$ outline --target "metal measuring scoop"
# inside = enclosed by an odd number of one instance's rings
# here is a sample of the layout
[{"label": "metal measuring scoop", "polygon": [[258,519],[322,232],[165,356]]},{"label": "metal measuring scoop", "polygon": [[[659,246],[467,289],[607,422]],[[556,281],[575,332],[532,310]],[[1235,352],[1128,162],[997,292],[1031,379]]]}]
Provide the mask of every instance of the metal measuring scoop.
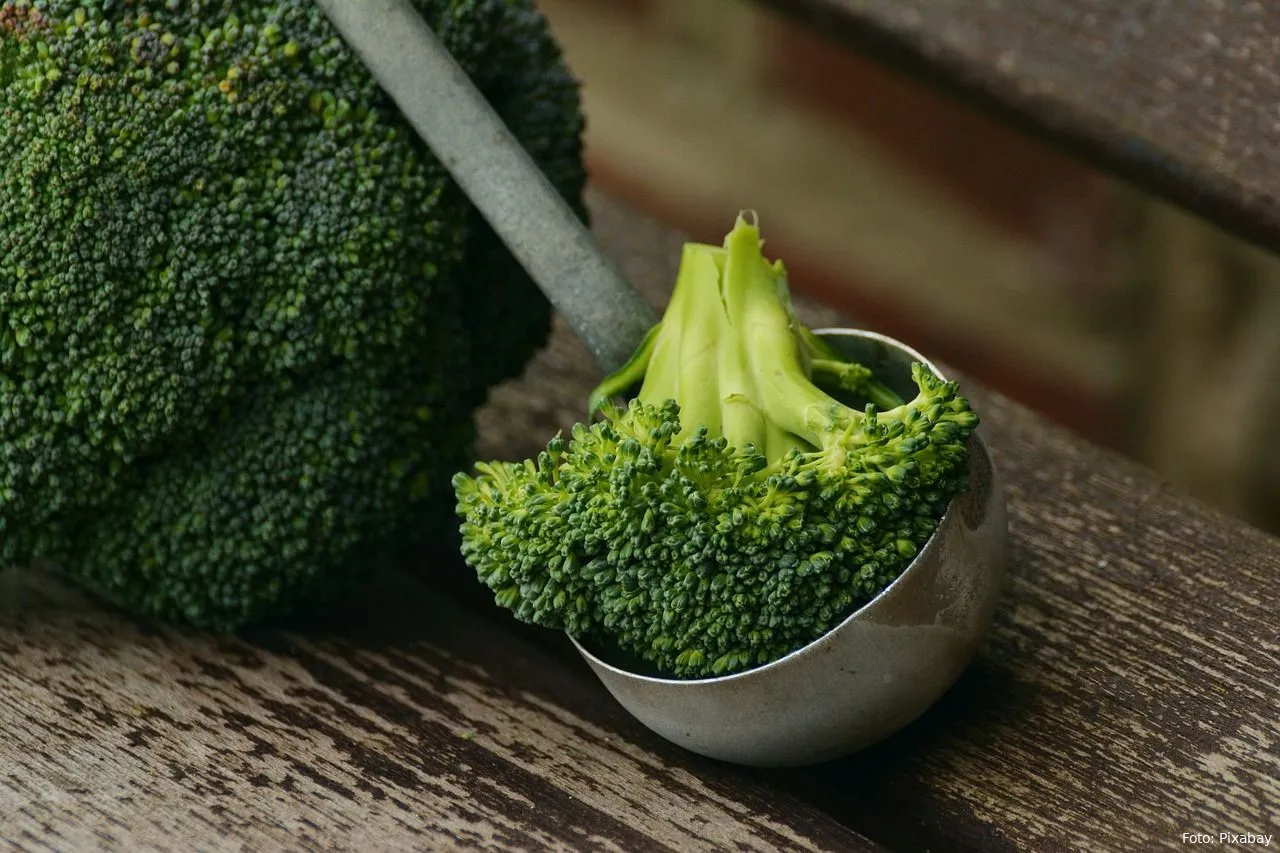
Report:
[{"label": "metal measuring scoop", "polygon": [[[588,648],[572,637],[579,652],[618,701],[653,731],[697,753],[747,765],[797,765],[835,758],[874,743],[909,723],[939,698],[967,666],[993,616],[1003,577],[1007,523],[1002,493],[983,441],[971,438],[971,488],[953,501],[936,531],[907,569],[884,591],[820,639],[772,663],[731,676],[683,681],[649,674],[606,649]],[[606,372],[624,365],[658,317],[605,254],[408,0],[315,0],[319,6]],[[907,399],[915,395],[909,365],[918,360],[937,372],[920,354],[889,337],[853,329],[826,329],[816,332],[846,356],[869,367]]]}]

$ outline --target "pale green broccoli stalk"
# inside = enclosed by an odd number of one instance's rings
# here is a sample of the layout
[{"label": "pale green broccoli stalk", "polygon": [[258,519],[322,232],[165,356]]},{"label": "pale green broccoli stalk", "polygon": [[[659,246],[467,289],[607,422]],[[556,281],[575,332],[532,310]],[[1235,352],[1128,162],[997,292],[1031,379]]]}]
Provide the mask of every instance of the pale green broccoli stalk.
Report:
[{"label": "pale green broccoli stalk", "polygon": [[[919,393],[905,403],[865,367],[843,361],[793,315],[784,266],[765,259],[758,227],[740,218],[722,246],[686,244],[670,305],[630,362],[600,385],[589,403],[604,419],[552,440],[535,461],[479,464],[475,473],[454,476],[465,558],[504,606],[522,620],[566,631],[582,639],[607,638],[677,678],[722,675],[770,662],[816,639],[898,577],[931,535],[952,498],[967,486],[967,439],[979,421],[955,386],[917,363],[911,372]],[[817,383],[872,401],[860,412],[818,387]],[[641,380],[639,391],[624,409],[609,401]]]},{"label": "pale green broccoli stalk", "polygon": [[[224,629],[274,618],[350,583],[383,554],[452,523],[451,475],[472,458],[473,410],[495,382],[518,373],[549,332],[550,306],[312,0],[0,0],[0,435],[0,568],[49,559],[86,587],[142,615]],[[567,200],[585,217],[578,90],[543,19],[528,0],[415,0],[415,5]]]}]

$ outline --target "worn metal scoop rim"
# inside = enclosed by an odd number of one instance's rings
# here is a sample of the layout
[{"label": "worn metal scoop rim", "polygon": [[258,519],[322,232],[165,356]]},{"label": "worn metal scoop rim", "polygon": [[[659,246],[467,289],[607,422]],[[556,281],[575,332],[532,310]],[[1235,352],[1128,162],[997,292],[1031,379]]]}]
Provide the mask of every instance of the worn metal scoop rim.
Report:
[{"label": "worn metal scoop rim", "polygon": [[[670,678],[648,675],[619,667],[604,660],[589,650],[574,636],[566,634],[579,653],[591,663],[619,676],[639,682],[682,688],[724,684],[765,677],[771,672],[811,653],[815,647],[850,623],[859,620],[865,613],[899,586],[908,583],[908,575],[926,560],[940,539],[938,532],[957,510],[957,496],[948,506],[934,531],[919,552],[899,575],[874,596],[824,633],[802,646],[773,661],[742,671],[725,675],[693,679]],[[822,328],[813,330],[817,336],[853,336],[870,339],[900,351],[921,363],[941,379],[947,378],[934,364],[912,347],[894,338],[873,331],[850,328]],[[985,453],[986,445],[976,432],[970,439],[980,444]]]}]

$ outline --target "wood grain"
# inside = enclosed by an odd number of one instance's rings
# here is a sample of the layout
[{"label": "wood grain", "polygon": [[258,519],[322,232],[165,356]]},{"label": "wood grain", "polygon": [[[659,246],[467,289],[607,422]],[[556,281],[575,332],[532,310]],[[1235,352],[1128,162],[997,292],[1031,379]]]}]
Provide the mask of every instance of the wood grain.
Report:
[{"label": "wood grain", "polygon": [[1057,144],[1067,144],[1097,163],[1272,248],[1280,246],[1280,47],[1280,6],[1258,0],[1214,0],[1207,2],[1084,0],[802,0],[768,0],[774,6],[819,25],[826,32],[994,108]]},{"label": "wood grain", "polygon": [[[10,575],[0,596],[0,838],[19,850],[715,849],[1098,850],[1181,848],[1181,832],[1280,832],[1280,543],[1186,499],[1142,470],[1054,429],[1002,398],[971,388],[1009,492],[1012,543],[1011,578],[985,650],[954,690],[916,724],[880,747],[851,759],[796,771],[749,771],[700,759],[658,740],[624,714],[557,635],[522,629],[486,607],[450,552],[424,558],[411,574],[379,573],[340,619],[232,640],[139,626],[64,589],[46,576]],[[498,391],[482,417],[484,455],[522,457],[578,417],[595,376],[576,341],[563,331],[523,379]],[[630,277],[658,304],[669,286],[680,237],[595,196],[596,230]],[[811,324],[839,319],[808,304],[800,310]]]},{"label": "wood grain", "polygon": [[741,784],[722,767],[692,764],[624,718],[582,670],[530,647],[415,582],[386,576],[364,591],[341,622],[316,630],[221,640],[189,632],[148,630],[36,576],[10,575],[0,590],[6,608],[0,618],[0,838],[23,850],[355,850],[422,849],[763,850],[876,849],[829,818],[764,783]]}]

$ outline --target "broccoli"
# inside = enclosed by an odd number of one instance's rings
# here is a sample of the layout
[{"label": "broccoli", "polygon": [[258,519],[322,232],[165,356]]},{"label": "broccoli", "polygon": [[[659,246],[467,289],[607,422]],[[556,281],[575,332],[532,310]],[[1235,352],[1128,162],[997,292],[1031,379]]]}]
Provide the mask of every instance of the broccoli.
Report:
[{"label": "broccoli", "polygon": [[[906,403],[864,366],[844,360],[794,316],[784,266],[764,258],[759,227],[741,216],[721,247],[686,244],[669,306],[629,363],[603,381],[588,403],[603,418],[551,440],[535,461],[482,463],[454,477],[464,557],[500,603],[522,620],[610,643],[675,677],[723,675],[770,662],[819,637],[897,577],[931,536],[951,499],[967,487],[967,440],[979,420],[956,387],[917,362],[911,372],[919,393]],[[639,383],[639,389],[624,407],[612,401]],[[861,411],[832,396],[867,401]]]},{"label": "broccoli", "polygon": [[[375,560],[450,522],[453,504],[448,478],[472,457],[474,411],[494,383],[519,371],[549,333],[550,307],[316,6],[307,0],[5,0],[0,3],[0,344],[0,567],[51,560],[86,587],[140,615],[224,630],[283,616],[357,579]],[[579,93],[543,20],[528,0],[419,0],[415,5],[584,220]]]}]

